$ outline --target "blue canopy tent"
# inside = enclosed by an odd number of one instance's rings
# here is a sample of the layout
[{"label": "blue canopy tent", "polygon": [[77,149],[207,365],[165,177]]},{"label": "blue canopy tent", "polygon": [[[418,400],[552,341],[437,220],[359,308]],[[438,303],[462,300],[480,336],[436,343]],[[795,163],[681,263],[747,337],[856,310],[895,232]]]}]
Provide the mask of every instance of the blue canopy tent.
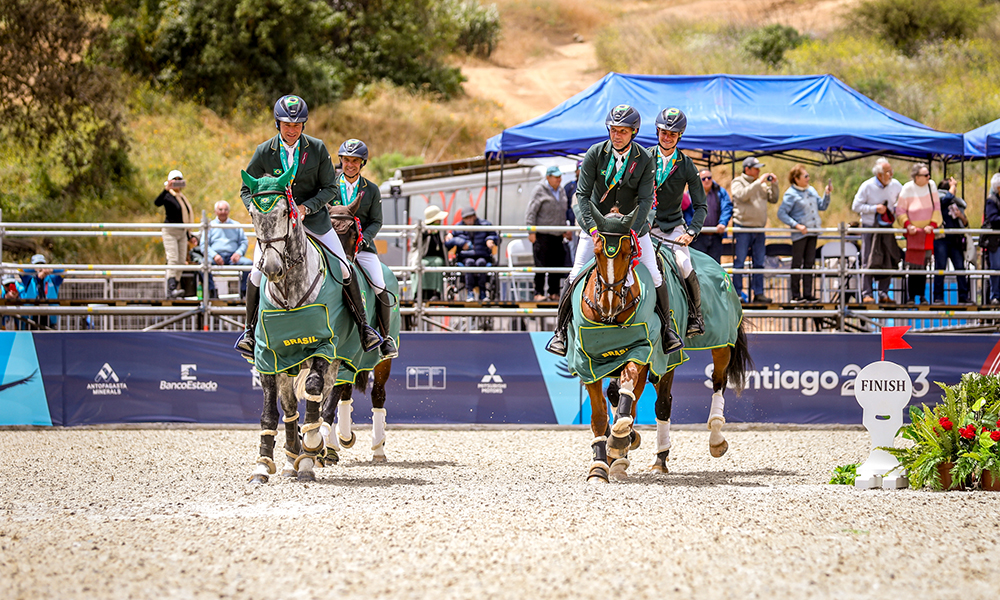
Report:
[{"label": "blue canopy tent", "polygon": [[1000,156],[1000,119],[998,119],[964,134],[965,157],[972,160]]},{"label": "blue canopy tent", "polygon": [[[737,153],[781,155],[809,164],[834,164],[878,153],[946,162],[961,159],[964,153],[963,135],[941,132],[884,108],[831,75],[783,77],[731,75],[687,76],[653,76],[610,73],[595,84],[541,116],[507,129],[487,141],[486,154],[488,158],[513,159],[534,156],[583,154],[592,144],[608,138],[604,120],[611,107],[625,102],[637,108],[644,119],[637,140],[646,147],[656,143],[654,117],[668,105],[682,109],[688,117],[688,127],[678,146],[684,149],[702,151],[701,161],[713,165],[739,161]],[[821,157],[788,155],[789,151],[812,151]]]}]

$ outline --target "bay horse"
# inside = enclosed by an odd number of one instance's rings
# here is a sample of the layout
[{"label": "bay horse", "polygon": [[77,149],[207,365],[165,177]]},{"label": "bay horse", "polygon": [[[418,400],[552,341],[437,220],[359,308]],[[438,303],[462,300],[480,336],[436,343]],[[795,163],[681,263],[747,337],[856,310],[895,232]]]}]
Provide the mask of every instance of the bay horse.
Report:
[{"label": "bay horse", "polygon": [[[372,463],[382,463],[388,461],[384,450],[386,417],[385,402],[386,398],[385,385],[391,373],[392,358],[380,358],[376,350],[365,354],[363,361],[354,372],[353,388],[362,394],[366,393],[371,371],[374,375],[371,394],[372,408]],[[352,383],[348,379],[346,370],[342,370],[340,380],[327,397],[322,412],[324,426],[322,430],[325,438],[327,462],[336,463],[339,459],[337,444],[344,449],[352,448],[356,441],[356,435],[352,430]],[[356,200],[348,206],[329,206],[332,221],[349,261],[354,261],[361,232],[354,216],[360,201]],[[383,265],[383,274],[387,288],[398,297],[398,282],[393,273]],[[395,337],[399,347],[399,320],[397,309],[392,315],[389,334]],[[335,441],[330,427],[334,422],[335,413],[337,420]],[[359,273],[364,273],[363,268],[355,262],[354,269]]]},{"label": "bay horse", "polygon": [[[655,316],[655,293],[650,275],[638,262],[638,241],[630,231],[635,214],[625,215],[615,212],[601,216],[595,206],[593,212],[599,234],[594,244],[595,264],[586,276],[574,318],[583,317],[570,328],[568,360],[571,372],[582,377],[590,398],[593,460],[588,474],[588,482],[599,483],[627,479],[628,452],[639,447],[642,439],[634,429],[636,403],[648,379],[656,388],[657,445],[651,470],[666,473],[670,447],[669,424],[672,401],[671,388],[674,368],[684,360],[682,350],[668,356],[663,353],[659,337],[659,318]],[[714,363],[712,404],[708,421],[710,454],[717,457],[723,456],[729,447],[721,430],[725,422],[723,393],[727,382],[741,393],[750,360],[739,301],[730,283],[725,290],[719,283],[729,278],[716,263],[695,270],[702,281],[703,305],[707,327],[714,326],[713,330],[686,340],[689,349],[705,348],[698,338],[724,341],[711,347]],[[665,285],[671,284],[670,293],[679,301],[684,288],[674,270],[663,273]],[[672,307],[677,331],[685,331],[686,303],[674,301]],[[603,377],[617,378],[609,386],[606,401],[602,389]],[[662,264],[673,264],[672,258],[661,252]],[[615,409],[609,420],[608,400]],[[644,304],[644,295],[651,304]]]},{"label": "bay horse", "polygon": [[[290,365],[265,343],[268,335],[281,337],[281,319],[296,318],[297,313],[309,317],[328,310],[316,304],[321,292],[331,281],[323,275],[329,271],[319,249],[307,239],[300,212],[296,211],[290,195],[286,191],[291,179],[291,171],[276,179],[266,175],[256,180],[243,170],[241,178],[251,191],[249,210],[257,237],[256,259],[266,281],[261,286],[261,315],[254,333],[258,335],[254,361],[263,391],[259,456],[250,478],[250,484],[263,485],[276,470],[273,453],[279,415],[278,406],[279,395],[284,418],[286,463],[282,471],[282,477],[295,477],[300,481],[315,481],[314,469],[324,445],[320,430],[321,402],[335,386],[340,365],[335,352],[329,352],[322,339],[311,346],[301,340],[317,340],[318,335],[298,334],[291,340],[272,339],[272,345],[304,350],[304,358]],[[293,375],[296,371],[306,402],[305,419],[300,432],[297,395]],[[265,311],[267,304],[276,308]]]}]

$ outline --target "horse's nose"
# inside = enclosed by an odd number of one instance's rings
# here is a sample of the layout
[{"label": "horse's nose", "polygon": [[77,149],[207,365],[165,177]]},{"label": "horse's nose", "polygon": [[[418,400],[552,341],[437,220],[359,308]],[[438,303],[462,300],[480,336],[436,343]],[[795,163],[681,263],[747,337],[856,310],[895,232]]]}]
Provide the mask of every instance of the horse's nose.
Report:
[{"label": "horse's nose", "polygon": [[261,266],[261,271],[271,280],[279,280],[284,274],[284,269],[281,261],[275,258],[268,256],[263,262]]}]

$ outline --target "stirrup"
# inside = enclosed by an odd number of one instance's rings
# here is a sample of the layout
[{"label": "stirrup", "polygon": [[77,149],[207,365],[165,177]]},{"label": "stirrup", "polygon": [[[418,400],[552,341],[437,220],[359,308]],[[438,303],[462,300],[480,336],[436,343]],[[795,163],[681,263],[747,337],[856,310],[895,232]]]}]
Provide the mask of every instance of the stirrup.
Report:
[{"label": "stirrup", "polygon": [[248,360],[254,360],[255,346],[254,333],[247,330],[244,330],[240,337],[234,345],[234,349],[238,351],[242,356]]},{"label": "stirrup", "polygon": [[398,357],[399,353],[394,340],[391,335],[386,335],[384,338],[382,343],[379,348],[382,359],[392,359]]},{"label": "stirrup", "polygon": [[363,351],[366,352],[371,352],[380,346],[384,341],[380,334],[373,328],[369,325],[365,325],[363,331],[359,332],[360,339]]},{"label": "stirrup", "polygon": [[556,331],[551,339],[547,344],[545,348],[548,351],[559,356],[566,357],[568,350],[565,339],[565,334],[560,331]]},{"label": "stirrup", "polygon": [[665,354],[669,354],[680,350],[684,348],[683,340],[671,329],[667,328],[663,334],[662,347]]}]

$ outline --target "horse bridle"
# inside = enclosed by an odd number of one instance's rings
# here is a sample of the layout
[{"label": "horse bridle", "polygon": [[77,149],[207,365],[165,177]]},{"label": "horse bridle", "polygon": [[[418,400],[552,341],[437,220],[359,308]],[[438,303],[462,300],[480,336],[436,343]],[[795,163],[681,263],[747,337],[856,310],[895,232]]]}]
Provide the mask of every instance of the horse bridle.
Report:
[{"label": "horse bridle", "polygon": [[[606,312],[589,297],[584,294],[583,299],[588,305],[600,315],[601,322],[607,324],[614,324],[616,316],[637,305],[640,299],[637,294],[629,303],[626,298],[631,289],[625,284],[632,269],[628,268],[622,278],[609,283],[603,276],[600,269],[595,266],[594,270],[596,279],[595,286],[595,297],[599,298],[608,291],[612,292],[619,302],[619,307],[616,312],[612,306],[612,312]],[[630,234],[614,234],[599,232],[598,234],[604,243],[605,236],[616,235],[619,239],[619,251],[621,238],[630,237]],[[630,262],[639,254],[633,242],[631,251]],[[617,256],[618,251],[611,255],[607,255],[603,249],[607,245],[602,243],[602,254],[612,259]]]},{"label": "horse bridle", "polygon": [[[283,249],[279,254],[285,267],[286,273],[304,262],[306,251],[304,247],[297,257],[293,258],[288,255],[288,239],[295,224],[288,223],[284,236],[267,239],[258,238],[257,243],[261,250],[261,259],[268,249],[278,252],[272,245],[278,242],[284,242]],[[298,307],[310,294],[322,278],[322,270],[317,275],[308,289],[296,305],[292,306],[278,298],[274,298],[279,306],[285,310]],[[265,191],[252,194],[251,198],[262,196],[283,195],[290,204],[293,200],[285,193],[274,191]],[[284,284],[278,281],[270,281],[277,288],[283,298],[287,300],[287,296]],[[287,219],[290,223],[292,217],[290,212]]]}]

